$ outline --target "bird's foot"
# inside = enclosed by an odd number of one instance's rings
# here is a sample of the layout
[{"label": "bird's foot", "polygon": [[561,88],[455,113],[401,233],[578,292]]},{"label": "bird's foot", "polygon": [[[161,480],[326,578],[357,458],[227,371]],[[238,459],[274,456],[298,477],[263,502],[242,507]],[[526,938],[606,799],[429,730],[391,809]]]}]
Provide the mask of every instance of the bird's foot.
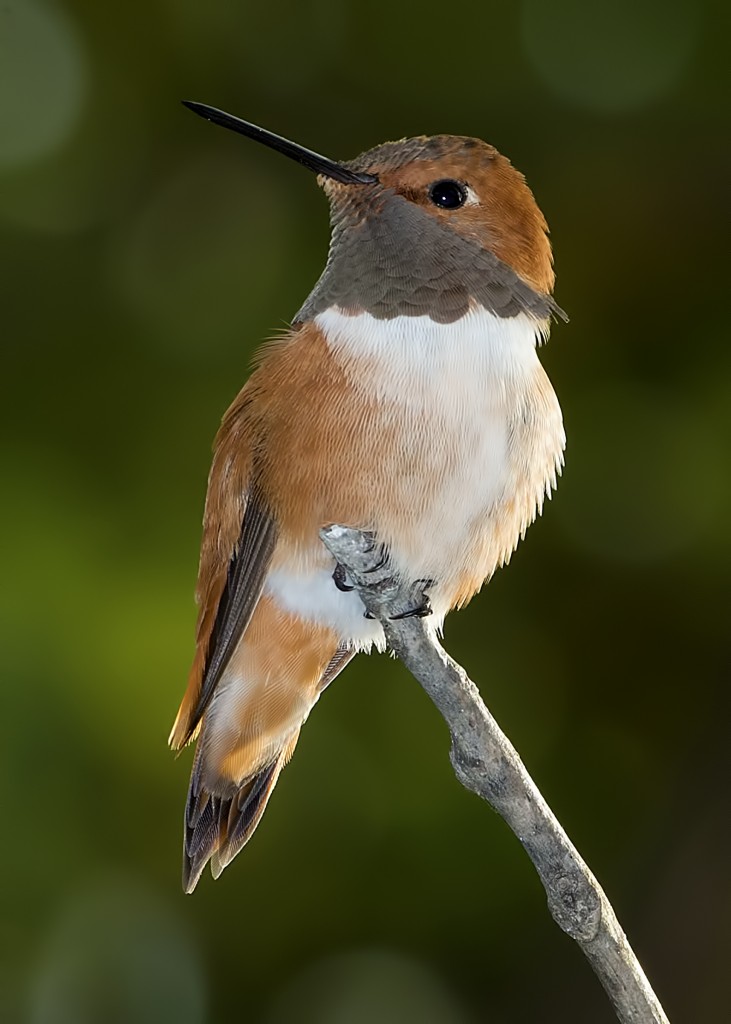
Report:
[{"label": "bird's foot", "polygon": [[414,617],[421,618],[427,617],[433,613],[433,609],[426,591],[435,584],[433,579],[421,579],[414,582],[414,588],[416,592],[421,592],[421,602],[414,607],[398,614],[391,616],[391,621],[398,621]]},{"label": "bird's foot", "polygon": [[342,565],[338,563],[335,568],[332,577],[336,587],[342,592],[350,592],[354,590],[355,586],[347,582],[348,579],[346,570]]},{"label": "bird's foot", "polygon": [[[388,564],[390,556],[387,546],[380,544],[378,546],[378,559],[376,563],[368,569],[363,571],[363,575],[370,575],[384,568]],[[374,537],[374,547],[376,546]]]},{"label": "bird's foot", "polygon": [[[392,594],[394,598],[397,592],[403,595],[403,603],[407,605],[407,609],[390,617],[393,622],[410,618],[426,618],[434,612],[426,591],[434,586],[434,579],[417,579],[412,586],[405,586],[403,578],[398,574],[390,563],[390,553],[387,546],[378,542],[374,533],[366,533],[366,554],[375,552],[375,562],[366,569],[352,570],[352,576],[341,563],[336,564],[332,577],[337,589],[344,593],[348,593],[358,589],[359,585],[373,594],[381,594],[385,600]],[[363,616],[368,620],[373,620],[378,617],[366,609]],[[413,599],[413,607],[408,606]],[[371,559],[365,558],[366,564]]]}]

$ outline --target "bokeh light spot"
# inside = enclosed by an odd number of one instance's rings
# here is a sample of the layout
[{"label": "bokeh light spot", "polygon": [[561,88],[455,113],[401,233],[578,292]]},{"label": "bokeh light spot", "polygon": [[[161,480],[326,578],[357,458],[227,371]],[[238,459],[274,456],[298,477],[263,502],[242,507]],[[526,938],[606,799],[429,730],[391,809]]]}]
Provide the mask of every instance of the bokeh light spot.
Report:
[{"label": "bokeh light spot", "polygon": [[38,159],[64,142],[73,129],[82,108],[87,78],[86,58],[73,24],[60,6],[53,6],[33,0],[7,0],[0,7],[0,167],[11,167]]},{"label": "bokeh light spot", "polygon": [[396,952],[383,949],[357,951],[323,960],[291,979],[276,999],[271,1011],[264,1018],[265,1024],[345,1024],[401,1024],[405,1021],[418,1021],[422,1024],[468,1024],[471,1020],[456,998],[425,964]]},{"label": "bokeh light spot", "polygon": [[673,88],[684,72],[693,54],[698,36],[698,5],[685,0],[672,0],[638,3],[634,0],[601,0],[592,4],[581,0],[556,0],[549,4],[539,0],[524,0],[522,14],[522,35],[527,56],[546,84],[565,100],[597,110],[620,111],[640,106],[658,99]]},{"label": "bokeh light spot", "polygon": [[180,917],[148,887],[130,878],[113,875],[95,879],[80,891],[74,892],[50,931],[35,974],[31,993],[30,1024],[96,1024],[101,1021],[152,1024],[173,1020],[176,1024],[202,1024],[205,1018],[205,998],[202,971],[194,945]]}]

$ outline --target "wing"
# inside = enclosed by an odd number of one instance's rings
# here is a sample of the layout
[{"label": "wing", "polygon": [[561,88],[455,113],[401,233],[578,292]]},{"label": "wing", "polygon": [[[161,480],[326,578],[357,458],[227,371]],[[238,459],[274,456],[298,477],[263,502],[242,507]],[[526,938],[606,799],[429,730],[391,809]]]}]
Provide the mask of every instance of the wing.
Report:
[{"label": "wing", "polygon": [[276,523],[256,487],[252,432],[248,419],[247,389],[245,387],[226,415],[216,440],[204,515],[202,547],[196,594],[200,607],[197,627],[196,650],[186,692],[174,724],[169,741],[173,749],[179,749],[193,738],[230,658],[250,620],[261,594],[276,540]]}]

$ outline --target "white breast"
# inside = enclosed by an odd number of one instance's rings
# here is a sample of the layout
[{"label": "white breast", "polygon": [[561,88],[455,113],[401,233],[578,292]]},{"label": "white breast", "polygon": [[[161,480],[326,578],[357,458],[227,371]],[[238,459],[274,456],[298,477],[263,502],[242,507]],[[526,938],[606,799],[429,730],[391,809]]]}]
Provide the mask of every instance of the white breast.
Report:
[{"label": "white breast", "polygon": [[[529,317],[498,318],[479,307],[455,323],[442,325],[424,316],[379,320],[366,313],[351,317],[332,308],[318,315],[315,321],[355,390],[378,399],[379,416],[396,424],[399,441],[390,452],[379,452],[374,477],[374,495],[387,492],[387,500],[378,499],[376,531],[388,544],[393,562],[411,579],[428,578],[441,581],[431,599],[439,620],[456,599],[465,571],[474,572],[478,587],[510,553],[540,506],[560,464],[564,440],[560,408],[535,352],[541,327]],[[269,589],[281,601],[302,614],[307,607],[349,636],[364,643],[375,639],[372,622],[359,628],[359,605],[352,594],[333,593],[324,573],[314,573],[311,579],[285,579],[279,569],[269,582]]]},{"label": "white breast", "polygon": [[528,381],[538,364],[536,345],[541,336],[540,326],[525,314],[510,318],[500,318],[478,307],[454,323],[441,324],[425,316],[378,319],[367,313],[349,316],[331,308],[318,315],[314,322],[323,332],[329,344],[355,376],[355,382],[369,393],[401,403],[435,402],[456,420],[461,420],[491,395],[500,405],[507,385]]}]

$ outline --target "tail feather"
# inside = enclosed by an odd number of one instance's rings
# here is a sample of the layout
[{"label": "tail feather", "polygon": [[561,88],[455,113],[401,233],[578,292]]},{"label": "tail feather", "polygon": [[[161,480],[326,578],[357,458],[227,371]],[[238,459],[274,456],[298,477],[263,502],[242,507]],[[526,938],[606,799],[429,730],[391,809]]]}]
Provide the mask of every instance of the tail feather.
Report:
[{"label": "tail feather", "polygon": [[188,894],[194,890],[206,865],[210,860],[213,877],[217,878],[251,837],[261,818],[281,770],[288,761],[297,737],[274,761],[237,787],[230,786],[223,795],[211,793],[202,782],[200,766],[197,757],[194,765],[188,795],[185,816],[183,870],[183,888]]},{"label": "tail feather", "polygon": [[354,651],[336,639],[330,628],[317,628],[280,611],[266,596],[260,601],[245,640],[239,645],[226,680],[205,712],[194,758],[184,817],[183,886],[186,892],[193,892],[207,863],[216,879],[244,846],[257,827],[281,771],[291,758],[302,726],[319,695],[354,655]]}]

